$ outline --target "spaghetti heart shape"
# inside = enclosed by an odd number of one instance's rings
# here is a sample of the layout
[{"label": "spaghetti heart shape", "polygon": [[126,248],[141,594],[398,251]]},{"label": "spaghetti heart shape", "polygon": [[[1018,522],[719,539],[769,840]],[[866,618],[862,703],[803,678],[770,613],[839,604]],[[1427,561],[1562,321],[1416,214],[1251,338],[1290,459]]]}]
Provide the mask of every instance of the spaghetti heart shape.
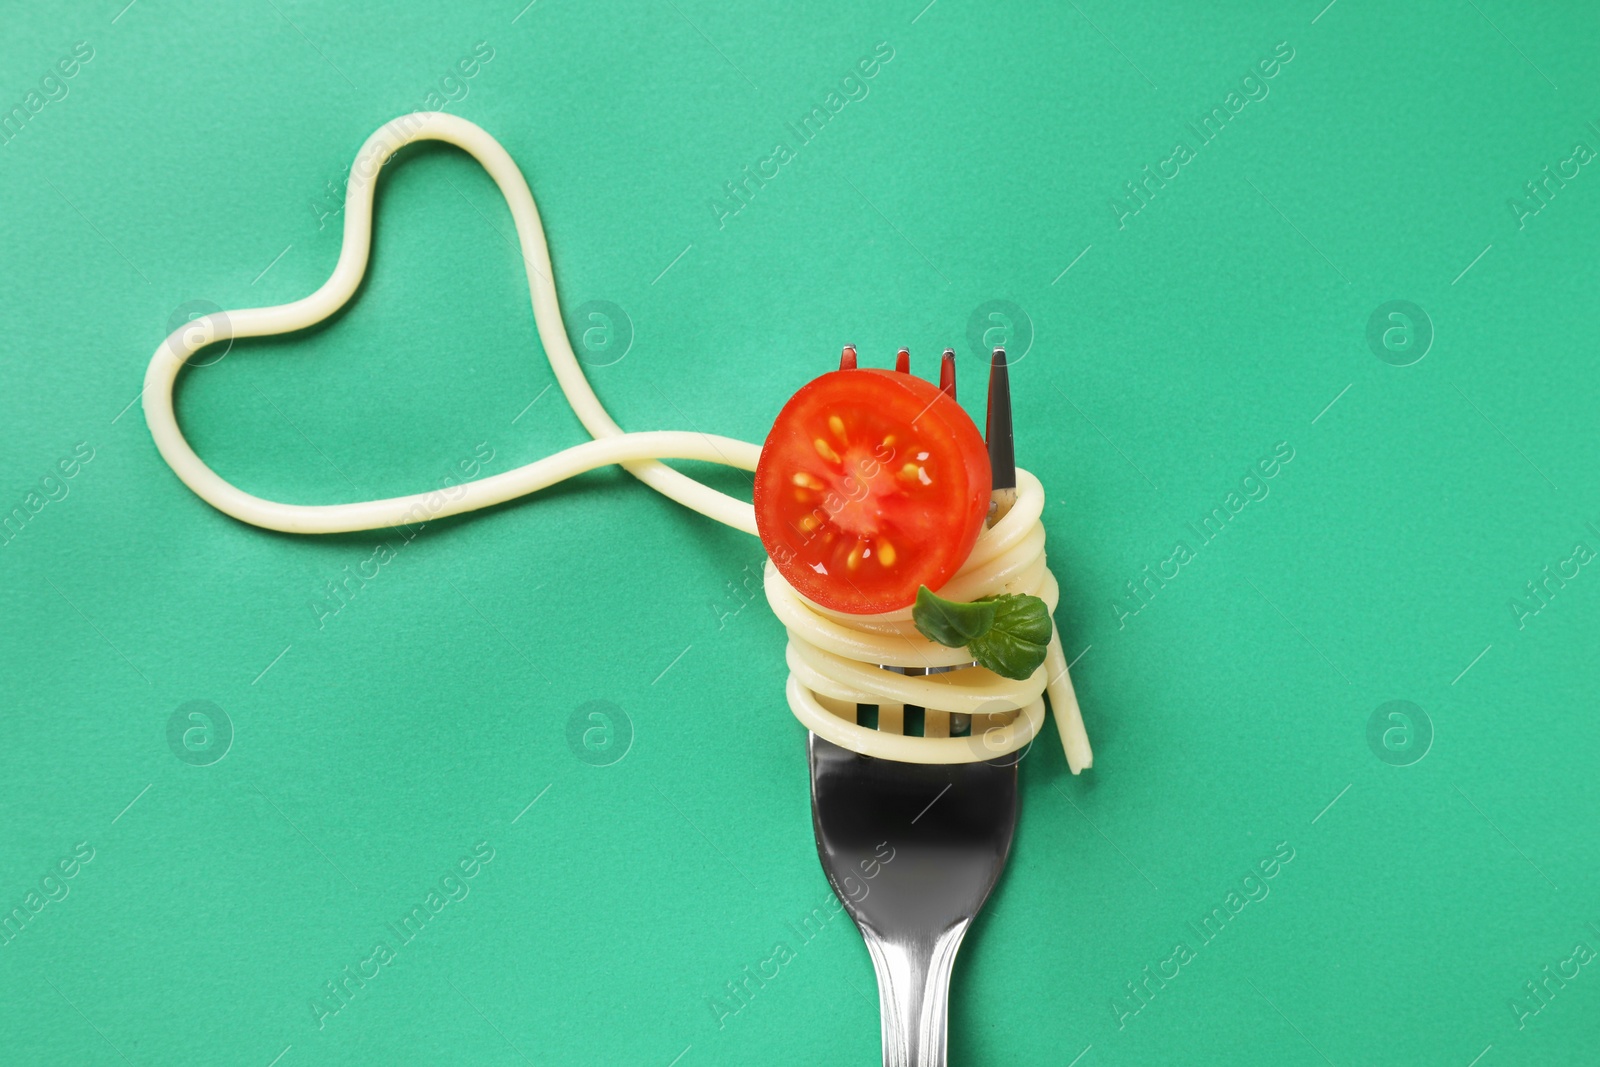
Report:
[{"label": "spaghetti heart shape", "polygon": [[[375,132],[359,150],[348,179],[342,251],[331,277],[311,295],[285,305],[213,313],[176,328],[155,352],[146,372],[142,396],[147,423],[160,453],[181,480],[205,501],[236,519],[269,529],[295,533],[327,533],[384,528],[475,510],[514,499],[597,467],[619,463],[651,487],[690,508],[735,528],[756,533],[752,507],[657,462],[664,458],[700,460],[755,470],[759,446],[715,435],[667,431],[627,433],[608,415],[582,372],[562,321],[547,244],[533,197],[521,171],[502,146],[477,124],[442,112],[401,115]],[[595,438],[514,470],[466,483],[454,500],[440,500],[436,491],[354,504],[307,506],[265,500],[236,488],[211,470],[189,445],[177,423],[172,392],[183,363],[204,346],[233,338],[281,335],[317,324],[341,308],[356,290],[365,271],[370,249],[374,189],[382,167],[403,145],[423,140],[444,141],[470,153],[496,182],[512,214],[527,275],[538,333],[555,376],[584,427]]]}]

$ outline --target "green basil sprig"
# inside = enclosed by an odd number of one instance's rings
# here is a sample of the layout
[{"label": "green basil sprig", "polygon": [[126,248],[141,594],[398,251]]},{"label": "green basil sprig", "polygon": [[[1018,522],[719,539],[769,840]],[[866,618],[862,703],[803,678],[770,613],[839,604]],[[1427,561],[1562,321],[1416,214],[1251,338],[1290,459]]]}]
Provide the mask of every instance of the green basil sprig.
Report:
[{"label": "green basil sprig", "polygon": [[966,647],[979,665],[1012,680],[1026,680],[1042,665],[1054,629],[1047,607],[1040,598],[1030,595],[1007,594],[985,597],[973,602],[946,600],[922,585],[918,592],[913,612],[913,624],[927,639],[948,647]]}]

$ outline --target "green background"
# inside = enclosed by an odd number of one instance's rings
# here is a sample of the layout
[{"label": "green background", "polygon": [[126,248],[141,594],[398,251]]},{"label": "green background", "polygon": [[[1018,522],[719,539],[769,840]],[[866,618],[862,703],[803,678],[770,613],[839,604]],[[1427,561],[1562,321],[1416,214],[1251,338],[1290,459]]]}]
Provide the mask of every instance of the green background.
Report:
[{"label": "green background", "polygon": [[[296,0],[6,6],[0,20],[0,106],[9,111],[82,40],[95,54],[0,152],[0,292],[4,315],[0,513],[21,506],[80,441],[94,456],[0,551],[0,904],[13,908],[81,841],[95,856],[0,952],[0,1060],[8,1064],[704,1064],[877,1062],[879,1021],[867,953],[842,917],[804,945],[791,928],[828,894],[811,842],[803,734],[783,704],[782,629],[739,588],[761,549],[610,470],[480,515],[431,524],[319,627],[311,603],[394,534],[291,538],[237,524],[194,498],[157,456],[135,402],[146,363],[179,307],[276,305],[320,286],[339,254],[338,185],[358,146],[383,121],[421,106],[479,41],[494,50],[449,108],[495,134],[525,170],[545,217],[565,308],[610,300],[632,323],[631,350],[589,374],[625,428],[695,428],[758,441],[784,399],[853,340],[871,365],[906,343],[924,375],[945,343],[963,347],[962,398],[981,415],[967,322],[989,300],[1015,304],[1018,460],[1042,477],[1061,629],[1098,760],[1081,779],[1067,774],[1053,727],[1022,765],[1022,817],[1008,871],[962,952],[952,996],[952,1062],[1045,1064],[1591,1064],[1600,982],[1586,966],[1521,1025],[1510,1001],[1581,942],[1600,949],[1595,719],[1600,578],[1585,567],[1520,624],[1511,600],[1596,536],[1594,316],[1600,180],[1588,165],[1520,223],[1507,201],[1600,134],[1593,7],[1464,0],[1163,6],[1149,3],[635,4],[318,5]],[[251,492],[297,502],[356,500],[434,487],[481,445],[502,471],[583,439],[541,353],[504,203],[466,155],[438,146],[407,149],[381,180],[373,268],[349,311],[306,336],[246,343],[184,378],[179,415],[202,457]],[[482,840],[495,854],[454,901],[319,1030],[309,1003]],[[1110,204],[1283,41],[1294,59],[1135,216]],[[1111,606],[1281,441],[1295,459],[1134,616]],[[1424,308],[1435,335],[1425,359],[1399,368],[1368,346],[1368,318],[1396,298]],[[223,708],[234,733],[225,759],[196,767],[168,747],[168,719],[195,699]],[[1419,705],[1434,735],[1422,761],[1392,766],[1368,742],[1368,719],[1392,699]],[[1295,856],[1209,945],[1190,928],[1284,841]],[[784,126],[821,103],[881,41],[894,55],[810,145]],[[568,742],[568,720],[591,700],[611,702],[621,760],[594,767]],[[1196,957],[1120,1026],[1112,1001],[1181,940]],[[796,155],[736,216],[719,220],[711,202],[783,141]],[[796,957],[734,1015],[707,1006],[782,941]]]}]

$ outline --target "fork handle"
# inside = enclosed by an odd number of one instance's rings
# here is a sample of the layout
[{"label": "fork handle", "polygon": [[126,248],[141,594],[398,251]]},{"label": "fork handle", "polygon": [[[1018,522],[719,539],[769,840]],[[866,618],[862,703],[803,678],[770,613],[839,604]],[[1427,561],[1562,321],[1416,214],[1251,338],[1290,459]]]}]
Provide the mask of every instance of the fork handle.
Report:
[{"label": "fork handle", "polygon": [[969,924],[968,919],[939,935],[930,942],[892,942],[870,934],[864,938],[873,962],[879,988],[884,1067],[946,1067],[949,983],[955,958]]}]

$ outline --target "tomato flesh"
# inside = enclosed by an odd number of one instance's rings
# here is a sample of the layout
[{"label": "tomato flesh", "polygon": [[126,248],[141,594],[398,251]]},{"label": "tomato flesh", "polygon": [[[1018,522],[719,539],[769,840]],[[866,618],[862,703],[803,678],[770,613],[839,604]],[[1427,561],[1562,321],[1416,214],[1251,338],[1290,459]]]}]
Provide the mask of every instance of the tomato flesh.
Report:
[{"label": "tomato flesh", "polygon": [[802,387],[784,406],[765,442],[756,472],[754,498],[758,532],[777,569],[798,592],[822,607],[853,614],[876,614],[910,606],[921,584],[937,590],[966,562],[990,507],[991,476],[984,442],[966,411],[934,385],[908,374],[872,368],[829,372]]}]

